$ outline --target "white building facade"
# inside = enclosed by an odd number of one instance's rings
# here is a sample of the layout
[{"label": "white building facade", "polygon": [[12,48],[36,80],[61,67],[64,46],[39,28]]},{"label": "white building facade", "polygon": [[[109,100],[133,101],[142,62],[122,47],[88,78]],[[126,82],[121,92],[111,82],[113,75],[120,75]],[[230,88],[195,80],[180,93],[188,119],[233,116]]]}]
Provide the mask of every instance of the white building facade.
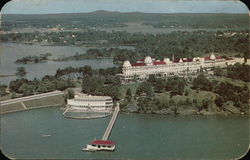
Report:
[{"label": "white building facade", "polygon": [[163,61],[152,59],[152,58],[148,56],[144,59],[140,60],[135,63],[131,63],[128,61],[123,62],[122,74],[118,74],[123,82],[128,82],[133,79],[135,78],[144,79],[149,77],[149,75],[155,75],[159,77],[166,77],[174,75],[179,75],[198,72],[202,69],[210,70],[212,68],[218,66],[222,67],[226,67],[228,65],[234,64],[238,62],[240,63],[244,63],[244,58],[230,58],[226,59],[220,56],[216,56],[212,53],[210,57],[196,57],[192,59],[189,59],[185,58],[176,60],[176,59],[172,60],[172,61],[168,58],[164,58],[164,60]]},{"label": "white building facade", "polygon": [[113,101],[111,97],[107,96],[94,96],[78,93],[74,96],[74,99],[68,99],[67,102],[67,107],[71,108],[69,109],[74,109],[80,111],[87,111],[104,112],[110,112],[112,109],[113,105]]}]

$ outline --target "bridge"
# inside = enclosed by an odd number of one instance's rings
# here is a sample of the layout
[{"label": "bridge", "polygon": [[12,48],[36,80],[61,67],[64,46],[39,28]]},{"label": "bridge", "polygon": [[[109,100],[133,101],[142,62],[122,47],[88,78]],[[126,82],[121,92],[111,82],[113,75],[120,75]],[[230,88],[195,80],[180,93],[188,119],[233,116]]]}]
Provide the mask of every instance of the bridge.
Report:
[{"label": "bridge", "polygon": [[111,132],[115,122],[117,118],[118,114],[120,110],[119,104],[119,102],[115,108],[114,112],[110,121],[107,128],[106,129],[106,130],[102,138],[102,140],[107,140]]}]

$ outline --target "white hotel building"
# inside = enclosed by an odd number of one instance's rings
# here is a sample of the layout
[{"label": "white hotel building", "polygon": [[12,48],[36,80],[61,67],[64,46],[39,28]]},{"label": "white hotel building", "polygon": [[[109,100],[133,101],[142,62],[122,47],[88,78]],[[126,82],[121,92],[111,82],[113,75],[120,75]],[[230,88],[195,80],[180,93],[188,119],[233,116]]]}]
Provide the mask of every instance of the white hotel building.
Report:
[{"label": "white hotel building", "polygon": [[169,58],[164,58],[164,60],[163,61],[152,59],[152,58],[148,56],[144,59],[140,60],[135,63],[131,63],[128,61],[123,62],[122,74],[118,74],[123,82],[128,82],[134,78],[136,77],[140,79],[144,79],[149,77],[149,75],[155,75],[159,77],[167,77],[173,75],[179,75],[198,72],[201,69],[205,69],[209,70],[213,67],[219,66],[221,67],[225,67],[226,65],[235,64],[236,62],[243,63],[244,63],[244,58],[232,58],[224,59],[224,58],[220,56],[216,56],[212,53],[210,57],[196,57],[192,59],[189,59],[185,58],[171,61]]},{"label": "white hotel building", "polygon": [[74,99],[68,99],[67,102],[67,107],[74,110],[86,112],[110,112],[112,109],[113,105],[113,101],[111,97],[107,96],[93,96],[80,93],[77,93],[74,97]]}]

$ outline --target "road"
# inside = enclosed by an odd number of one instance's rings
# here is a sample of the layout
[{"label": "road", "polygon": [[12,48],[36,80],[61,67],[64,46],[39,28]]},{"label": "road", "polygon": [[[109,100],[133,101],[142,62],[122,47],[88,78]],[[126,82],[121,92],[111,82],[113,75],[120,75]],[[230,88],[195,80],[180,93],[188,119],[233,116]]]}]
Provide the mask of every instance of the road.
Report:
[{"label": "road", "polygon": [[38,94],[30,96],[29,96],[18,98],[8,100],[2,101],[0,103],[1,106],[12,104],[21,102],[31,100],[42,98],[53,96],[60,95],[64,94],[64,92],[60,91],[55,91],[46,93],[40,94]]}]

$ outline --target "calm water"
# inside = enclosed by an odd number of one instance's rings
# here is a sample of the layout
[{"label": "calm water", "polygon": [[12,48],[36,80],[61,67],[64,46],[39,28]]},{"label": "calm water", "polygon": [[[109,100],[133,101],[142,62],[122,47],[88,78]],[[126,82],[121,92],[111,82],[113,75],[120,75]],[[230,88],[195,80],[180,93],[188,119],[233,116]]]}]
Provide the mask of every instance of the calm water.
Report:
[{"label": "calm water", "polygon": [[[55,75],[57,68],[65,68],[70,66],[75,67],[80,67],[86,65],[91,65],[93,69],[102,68],[113,67],[114,65],[112,59],[90,59],[75,61],[58,62],[54,62],[50,61],[46,63],[30,64],[23,65],[19,64],[15,64],[16,59],[31,55],[37,55],[44,54],[49,52],[52,53],[52,58],[57,58],[61,56],[68,56],[73,55],[77,52],[81,54],[86,52],[88,48],[84,48],[67,46],[47,46],[33,45],[29,45],[14,43],[0,43],[0,75],[6,75],[15,74],[17,66],[24,66],[29,73],[27,74],[26,78],[30,79],[37,78],[41,78],[45,75]],[[1,77],[1,82],[8,85],[10,81],[17,79],[16,75],[11,77]]]},{"label": "calm water", "polygon": [[[109,138],[117,143],[115,152],[82,152],[81,149],[95,138],[101,138],[111,117],[88,120],[77,120],[64,118],[60,109],[56,107],[52,107],[8,114],[2,116],[1,123],[1,140],[3,152],[12,157],[24,159],[30,158],[35,159],[53,158],[60,159],[84,159],[88,158],[115,159],[205,159],[227,159],[243,155],[246,151],[249,145],[249,120],[247,116],[177,116],[144,115],[134,114],[119,114],[117,121]],[[51,134],[51,137],[42,137],[43,134]]]}]

